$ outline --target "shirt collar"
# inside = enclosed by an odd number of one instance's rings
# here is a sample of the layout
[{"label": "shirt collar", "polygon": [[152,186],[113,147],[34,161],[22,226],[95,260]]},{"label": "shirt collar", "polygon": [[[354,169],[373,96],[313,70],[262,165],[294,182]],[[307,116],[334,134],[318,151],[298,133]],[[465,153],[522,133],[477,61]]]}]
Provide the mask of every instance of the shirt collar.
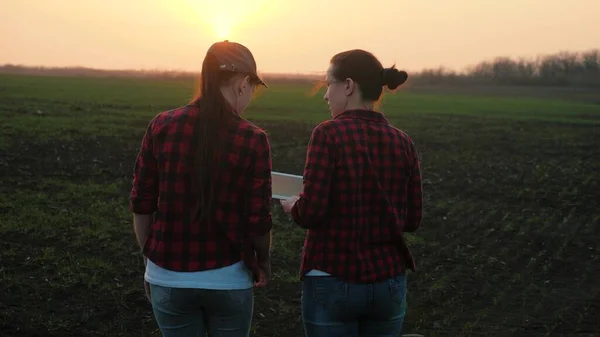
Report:
[{"label": "shirt collar", "polygon": [[334,119],[362,119],[377,122],[390,124],[388,120],[383,113],[377,111],[365,109],[354,109],[352,110],[347,110],[335,117]]}]

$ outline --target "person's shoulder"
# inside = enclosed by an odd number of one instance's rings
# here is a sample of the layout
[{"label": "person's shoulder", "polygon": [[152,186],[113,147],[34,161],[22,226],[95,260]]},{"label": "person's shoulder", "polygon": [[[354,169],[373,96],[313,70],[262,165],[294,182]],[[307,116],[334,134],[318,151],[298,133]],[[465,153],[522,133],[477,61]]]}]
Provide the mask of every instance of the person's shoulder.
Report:
[{"label": "person's shoulder", "polygon": [[398,136],[401,138],[406,140],[412,142],[412,138],[411,137],[407,132],[399,128],[395,127],[394,127]]},{"label": "person's shoulder", "polygon": [[267,131],[254,123],[246,119],[239,116],[235,116],[238,123],[235,133],[235,138],[234,143],[239,145],[245,148],[251,148],[257,151],[261,151],[270,149],[271,145],[269,139]]},{"label": "person's shoulder", "polygon": [[321,122],[317,124],[313,130],[312,134],[323,134],[328,136],[332,134],[335,130],[339,128],[340,124],[343,124],[343,121],[335,119],[329,119],[331,120],[326,120]]},{"label": "person's shoulder", "polygon": [[400,139],[412,142],[412,139],[409,134],[405,131],[396,126],[390,124],[387,126],[393,130],[393,131]]},{"label": "person's shoulder", "polygon": [[400,141],[397,143],[402,145],[409,151],[415,152],[416,151],[416,146],[411,136],[405,131],[397,127],[393,126],[390,125],[394,131],[398,141]]},{"label": "person's shoulder", "polygon": [[244,118],[240,118],[240,122],[239,127],[247,132],[252,135],[259,138],[268,138],[268,135],[266,130],[260,127],[254,123]]},{"label": "person's shoulder", "polygon": [[177,121],[184,117],[188,116],[190,110],[195,108],[191,106],[182,106],[172,109],[163,111],[158,113],[151,119],[150,124],[153,130],[159,130],[164,128],[175,121]]}]

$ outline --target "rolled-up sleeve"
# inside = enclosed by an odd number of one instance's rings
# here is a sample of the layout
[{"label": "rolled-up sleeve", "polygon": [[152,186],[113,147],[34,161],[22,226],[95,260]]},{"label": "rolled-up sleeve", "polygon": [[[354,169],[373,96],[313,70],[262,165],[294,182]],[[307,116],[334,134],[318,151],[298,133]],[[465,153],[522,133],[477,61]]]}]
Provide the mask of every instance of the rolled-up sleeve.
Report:
[{"label": "rolled-up sleeve", "polygon": [[138,214],[153,214],[157,209],[159,185],[157,161],[154,152],[154,147],[152,135],[152,127],[153,123],[151,121],[143,137],[140,149],[135,162],[133,176],[133,186],[129,198],[129,211]]},{"label": "rolled-up sleeve", "polygon": [[421,167],[420,159],[417,151],[412,141],[410,144],[410,157],[412,161],[412,166],[411,175],[409,179],[407,190],[407,213],[406,224],[404,230],[406,232],[413,232],[421,227],[423,215],[423,191]]},{"label": "rolled-up sleeve", "polygon": [[296,224],[303,228],[307,229],[314,228],[320,225],[327,213],[332,176],[335,169],[334,148],[331,139],[323,128],[317,127],[313,131],[308,145],[303,180],[303,190],[292,209],[291,214]]},{"label": "rolled-up sleeve", "polygon": [[261,236],[266,234],[273,228],[271,209],[272,191],[271,170],[272,172],[271,150],[269,141],[267,135],[263,132],[259,132],[252,153],[253,153],[252,164],[250,172],[251,178],[247,186],[248,200],[248,211],[249,223],[247,235],[251,236]]}]

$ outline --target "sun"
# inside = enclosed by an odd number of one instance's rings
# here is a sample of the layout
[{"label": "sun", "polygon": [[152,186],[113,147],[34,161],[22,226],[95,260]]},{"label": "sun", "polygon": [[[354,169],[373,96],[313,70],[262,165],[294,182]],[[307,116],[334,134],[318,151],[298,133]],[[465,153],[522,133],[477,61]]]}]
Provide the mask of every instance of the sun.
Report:
[{"label": "sun", "polygon": [[214,27],[215,33],[218,39],[224,39],[228,38],[231,32],[231,28],[223,25],[218,26]]},{"label": "sun", "polygon": [[282,2],[275,0],[201,0],[172,0],[178,1],[185,6],[178,6],[180,11],[185,12],[190,20],[197,23],[202,23],[204,28],[211,32],[209,34],[219,39],[234,39],[240,37],[237,35],[243,35],[243,28],[258,21],[263,21],[269,16],[277,11]]},{"label": "sun", "polygon": [[215,15],[212,20],[211,25],[214,32],[218,39],[225,39],[230,37],[234,25],[232,21],[232,18],[224,15]]}]

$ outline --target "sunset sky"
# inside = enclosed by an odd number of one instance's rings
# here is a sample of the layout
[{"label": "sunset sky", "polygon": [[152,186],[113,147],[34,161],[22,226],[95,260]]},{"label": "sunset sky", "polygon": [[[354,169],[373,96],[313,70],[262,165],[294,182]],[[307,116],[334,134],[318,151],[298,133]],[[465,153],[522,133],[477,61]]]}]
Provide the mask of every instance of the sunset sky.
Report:
[{"label": "sunset sky", "polygon": [[131,0],[0,0],[0,63],[54,66],[80,66],[111,69],[157,69],[198,71],[207,48],[215,41],[226,38],[246,45],[252,49],[261,72],[323,72],[332,54],[352,48],[362,48],[373,52],[386,66],[396,62],[398,67],[410,70],[442,66],[457,69],[499,56],[528,57],[565,50],[582,51],[600,47],[600,0],[371,0],[367,1],[349,0]]}]

